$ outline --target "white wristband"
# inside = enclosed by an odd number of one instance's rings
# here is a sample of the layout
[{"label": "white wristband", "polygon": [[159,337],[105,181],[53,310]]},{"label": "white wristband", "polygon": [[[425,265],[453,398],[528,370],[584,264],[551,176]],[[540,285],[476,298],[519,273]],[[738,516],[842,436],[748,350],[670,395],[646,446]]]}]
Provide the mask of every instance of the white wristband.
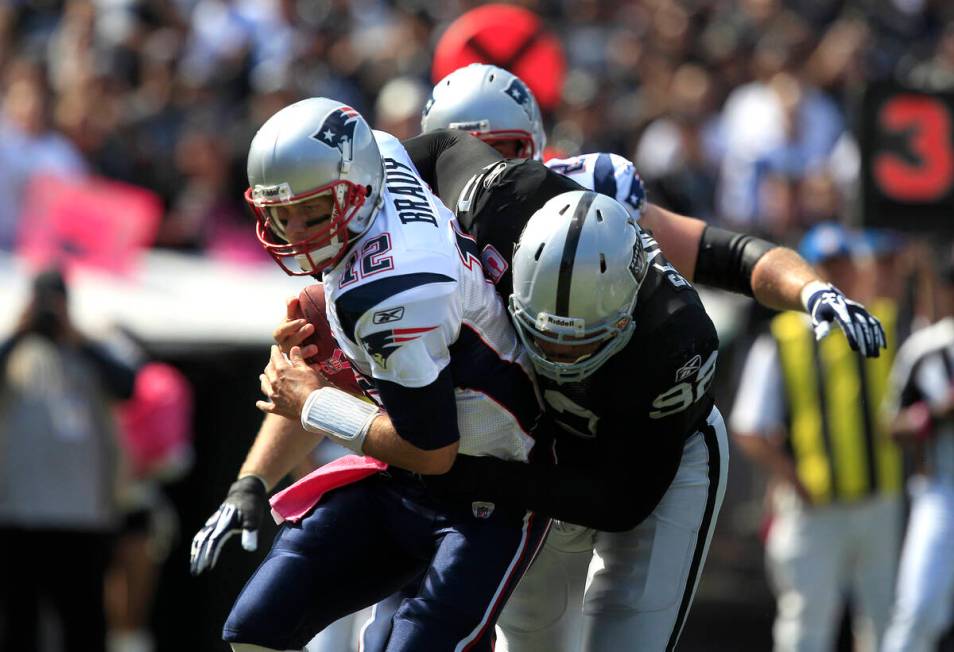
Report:
[{"label": "white wristband", "polygon": [[802,288],[800,295],[801,303],[807,313],[809,309],[808,304],[809,299],[818,291],[826,291],[830,289],[830,284],[818,280],[807,282],[807,284]]},{"label": "white wristband", "polygon": [[311,392],[302,409],[301,416],[302,427],[309,432],[321,432],[333,438],[336,442],[358,454],[363,454],[363,445],[372,421],[379,413],[378,408],[370,403],[333,387],[323,387]]}]

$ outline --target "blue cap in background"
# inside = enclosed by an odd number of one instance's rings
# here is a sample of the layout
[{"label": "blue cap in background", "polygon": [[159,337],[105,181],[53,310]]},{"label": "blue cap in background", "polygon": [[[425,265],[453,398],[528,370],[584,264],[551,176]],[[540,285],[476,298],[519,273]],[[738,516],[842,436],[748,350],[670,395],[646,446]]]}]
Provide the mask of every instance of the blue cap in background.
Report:
[{"label": "blue cap in background", "polygon": [[799,244],[799,254],[809,263],[813,265],[824,262],[832,258],[843,256],[850,256],[853,252],[853,242],[854,236],[843,226],[834,222],[824,222],[816,225],[808,231]]},{"label": "blue cap in background", "polygon": [[862,253],[876,257],[887,256],[900,252],[904,246],[905,241],[902,235],[895,231],[887,229],[876,229],[870,228],[862,231],[859,247]]}]

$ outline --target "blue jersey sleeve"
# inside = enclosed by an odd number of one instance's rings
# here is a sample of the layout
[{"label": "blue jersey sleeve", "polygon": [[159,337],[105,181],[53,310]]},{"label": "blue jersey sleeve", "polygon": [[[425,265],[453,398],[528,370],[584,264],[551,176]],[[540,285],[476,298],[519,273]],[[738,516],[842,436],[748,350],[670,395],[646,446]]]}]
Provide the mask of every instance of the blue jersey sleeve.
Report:
[{"label": "blue jersey sleeve", "polygon": [[379,379],[375,381],[380,400],[399,435],[414,446],[424,450],[435,450],[456,442],[460,437],[458,427],[454,383],[449,368],[445,367],[433,382],[422,387],[406,387],[394,382]]}]

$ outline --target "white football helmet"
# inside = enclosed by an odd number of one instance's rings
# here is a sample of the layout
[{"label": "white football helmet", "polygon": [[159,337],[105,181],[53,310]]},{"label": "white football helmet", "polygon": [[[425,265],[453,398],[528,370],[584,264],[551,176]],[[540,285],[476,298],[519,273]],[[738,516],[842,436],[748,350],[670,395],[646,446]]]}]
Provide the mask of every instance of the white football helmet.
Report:
[{"label": "white football helmet", "polygon": [[[284,270],[291,275],[315,274],[336,264],[347,250],[350,241],[364,233],[370,226],[380,205],[384,173],[383,161],[370,127],[358,112],[340,102],[325,98],[310,98],[285,107],[266,121],[251,141],[247,163],[249,187],[245,195],[257,218],[257,233],[260,243]],[[304,239],[291,242],[276,215],[275,208],[303,203],[327,194],[333,201],[331,220]],[[297,261],[297,266],[289,266],[289,258]]]},{"label": "white football helmet", "polygon": [[[552,198],[531,217],[520,236],[513,257],[513,293],[510,297],[509,308],[516,329],[538,373],[561,383],[579,381],[590,375],[627,344],[634,330],[633,316],[637,295],[648,269],[648,263],[640,241],[640,229],[626,208],[610,197],[590,191],[571,191]],[[574,347],[585,347],[586,353],[569,362],[556,361],[549,358],[540,342]],[[594,343],[603,344],[593,350]]]},{"label": "white football helmet", "polygon": [[501,68],[491,65],[475,63],[455,70],[436,84],[422,114],[422,131],[425,133],[439,129],[457,129],[467,131],[491,144],[503,140],[518,140],[522,145],[518,157],[540,159],[546,142],[540,110],[536,100],[529,88],[520,78]]}]

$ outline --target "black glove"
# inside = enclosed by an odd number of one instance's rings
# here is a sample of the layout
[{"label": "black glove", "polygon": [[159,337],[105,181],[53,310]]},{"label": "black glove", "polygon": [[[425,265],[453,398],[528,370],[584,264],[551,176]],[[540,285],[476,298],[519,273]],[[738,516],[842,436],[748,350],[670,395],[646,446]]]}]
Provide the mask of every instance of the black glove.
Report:
[{"label": "black glove", "polygon": [[257,534],[265,510],[267,490],[264,481],[260,477],[250,475],[241,478],[232,484],[225,500],[195,536],[192,542],[190,556],[190,570],[193,575],[197,575],[214,566],[226,541],[237,532],[242,531],[242,546],[245,550],[254,551],[257,547]]},{"label": "black glove", "polygon": [[847,298],[842,292],[832,285],[812,293],[805,304],[810,315],[816,338],[820,340],[828,334],[832,322],[836,322],[846,335],[850,347],[868,357],[879,357],[881,348],[886,348],[886,337],[880,321],[869,313],[864,306]]}]

